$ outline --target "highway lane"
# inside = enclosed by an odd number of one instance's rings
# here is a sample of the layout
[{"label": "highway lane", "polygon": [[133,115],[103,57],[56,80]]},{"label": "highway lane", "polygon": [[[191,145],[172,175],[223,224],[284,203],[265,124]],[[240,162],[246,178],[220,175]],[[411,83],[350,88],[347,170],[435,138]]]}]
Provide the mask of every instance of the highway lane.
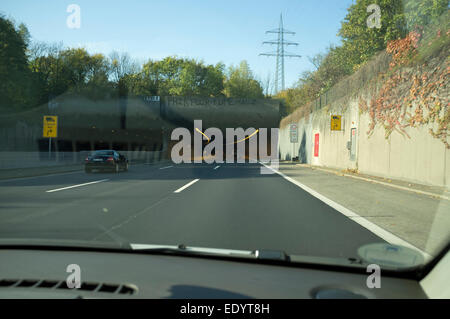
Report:
[{"label": "highway lane", "polygon": [[[130,213],[134,213],[150,206],[162,198],[183,181],[169,180],[164,180],[158,176],[159,167],[147,166],[133,166],[129,172],[117,174],[109,173],[86,174],[82,171],[75,174],[67,174],[0,182],[0,237],[45,238],[64,238],[90,240],[104,229],[128,217]],[[107,180],[100,183],[50,193],[47,191],[100,180]]]},{"label": "highway lane", "polygon": [[318,256],[345,257],[356,257],[356,249],[364,244],[384,241],[373,233],[349,219],[326,204],[278,175],[260,175],[261,164],[165,164],[132,166],[128,172],[118,174],[106,173],[86,174],[82,172],[0,182],[0,238],[45,238],[161,244],[183,244],[195,246],[237,249],[270,249],[283,250],[288,253]]}]

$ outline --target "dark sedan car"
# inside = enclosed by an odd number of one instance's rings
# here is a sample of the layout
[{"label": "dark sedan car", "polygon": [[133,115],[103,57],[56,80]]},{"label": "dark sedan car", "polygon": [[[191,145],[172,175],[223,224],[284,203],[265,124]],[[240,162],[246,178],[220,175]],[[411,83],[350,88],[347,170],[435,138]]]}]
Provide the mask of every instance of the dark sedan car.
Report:
[{"label": "dark sedan car", "polygon": [[127,171],[129,166],[127,158],[116,151],[112,150],[99,150],[91,153],[85,160],[85,172],[90,173],[94,170],[104,170],[113,171],[117,173],[121,170]]}]

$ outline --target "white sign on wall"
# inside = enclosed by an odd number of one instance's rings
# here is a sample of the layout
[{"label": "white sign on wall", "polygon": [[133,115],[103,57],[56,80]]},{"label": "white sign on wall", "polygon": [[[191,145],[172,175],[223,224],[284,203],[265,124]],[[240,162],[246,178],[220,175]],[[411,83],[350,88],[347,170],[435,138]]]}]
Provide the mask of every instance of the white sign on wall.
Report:
[{"label": "white sign on wall", "polygon": [[298,143],[298,128],[297,124],[292,123],[291,125],[290,123],[290,142],[293,143]]}]

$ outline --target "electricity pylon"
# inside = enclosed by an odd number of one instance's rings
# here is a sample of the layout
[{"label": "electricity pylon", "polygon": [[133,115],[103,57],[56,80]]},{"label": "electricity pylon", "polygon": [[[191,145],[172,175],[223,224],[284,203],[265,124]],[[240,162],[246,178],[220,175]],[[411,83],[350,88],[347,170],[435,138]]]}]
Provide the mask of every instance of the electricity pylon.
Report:
[{"label": "electricity pylon", "polygon": [[285,51],[284,47],[289,45],[293,45],[297,46],[298,43],[284,40],[284,35],[286,34],[295,35],[295,32],[284,29],[282,16],[280,13],[280,17],[279,28],[267,31],[266,30],[266,34],[271,33],[278,34],[277,40],[268,41],[264,41],[263,44],[276,44],[277,48],[276,52],[262,53],[258,55],[265,56],[276,56],[276,62],[275,85],[275,94],[278,93],[278,86],[281,81],[281,90],[285,90],[285,83],[284,60],[285,57],[296,57],[300,58],[301,56],[296,54],[290,53]]}]

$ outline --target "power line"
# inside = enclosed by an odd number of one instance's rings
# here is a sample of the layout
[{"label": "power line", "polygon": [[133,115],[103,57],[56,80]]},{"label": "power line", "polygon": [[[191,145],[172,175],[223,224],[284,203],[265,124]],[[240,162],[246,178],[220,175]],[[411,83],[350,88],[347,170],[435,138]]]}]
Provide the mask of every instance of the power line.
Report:
[{"label": "power line", "polygon": [[297,42],[287,41],[284,38],[284,34],[295,35],[295,32],[284,29],[282,16],[280,13],[280,17],[279,28],[267,31],[266,30],[266,34],[271,33],[278,34],[277,40],[265,41],[264,40],[263,44],[277,45],[277,50],[274,52],[262,53],[258,55],[262,56],[276,56],[276,62],[275,85],[275,94],[278,93],[278,86],[281,81],[281,90],[285,90],[285,83],[284,60],[285,57],[296,57],[300,58],[301,56],[296,54],[290,53],[285,51],[284,47],[290,45],[297,46],[298,44]]}]

